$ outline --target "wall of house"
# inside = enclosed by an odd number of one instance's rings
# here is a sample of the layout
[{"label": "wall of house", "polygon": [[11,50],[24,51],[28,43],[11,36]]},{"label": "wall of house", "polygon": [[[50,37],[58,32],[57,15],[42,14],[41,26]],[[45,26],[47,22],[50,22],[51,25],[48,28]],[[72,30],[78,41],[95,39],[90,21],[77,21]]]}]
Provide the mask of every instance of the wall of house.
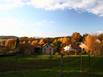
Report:
[{"label": "wall of house", "polygon": [[43,54],[51,54],[49,53],[53,54],[53,50],[54,50],[51,46],[47,45],[45,46],[44,46],[42,50]]}]

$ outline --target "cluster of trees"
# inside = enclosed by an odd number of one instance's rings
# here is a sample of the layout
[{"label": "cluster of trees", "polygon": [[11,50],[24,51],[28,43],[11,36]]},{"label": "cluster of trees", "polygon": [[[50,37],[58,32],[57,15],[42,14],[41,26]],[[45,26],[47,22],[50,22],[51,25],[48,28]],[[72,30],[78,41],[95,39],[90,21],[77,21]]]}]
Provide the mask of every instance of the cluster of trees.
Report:
[{"label": "cluster of trees", "polygon": [[[7,39],[4,44],[6,52],[7,51],[14,50],[18,48],[21,49],[22,52],[27,49],[29,50],[30,47],[30,51],[33,47],[41,47],[47,43],[48,43],[52,46],[54,46],[56,50],[55,51],[60,53],[60,52],[63,48],[64,46],[72,44],[73,45],[78,45],[78,46],[82,43],[86,45],[85,51],[88,53],[93,54],[103,50],[102,47],[103,49],[103,33],[102,33],[98,35],[93,35],[87,34],[81,35],[80,33],[76,32],[75,32],[70,36],[61,37],[49,38],[37,38],[21,37],[17,38],[19,37],[12,39]],[[102,54],[102,52],[101,52],[97,54]]]},{"label": "cluster of trees", "polygon": [[89,35],[85,37],[84,45],[85,44],[87,46],[86,51],[90,54],[99,55],[103,55],[103,34],[99,34],[101,35]]}]

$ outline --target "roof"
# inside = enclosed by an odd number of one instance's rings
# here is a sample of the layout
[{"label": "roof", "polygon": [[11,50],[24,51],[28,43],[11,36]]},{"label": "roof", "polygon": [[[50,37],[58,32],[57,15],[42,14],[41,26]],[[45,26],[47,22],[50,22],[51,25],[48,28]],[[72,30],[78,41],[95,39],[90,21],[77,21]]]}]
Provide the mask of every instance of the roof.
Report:
[{"label": "roof", "polygon": [[51,46],[52,48],[56,48],[55,47],[47,43],[43,45],[43,47],[47,45]]}]

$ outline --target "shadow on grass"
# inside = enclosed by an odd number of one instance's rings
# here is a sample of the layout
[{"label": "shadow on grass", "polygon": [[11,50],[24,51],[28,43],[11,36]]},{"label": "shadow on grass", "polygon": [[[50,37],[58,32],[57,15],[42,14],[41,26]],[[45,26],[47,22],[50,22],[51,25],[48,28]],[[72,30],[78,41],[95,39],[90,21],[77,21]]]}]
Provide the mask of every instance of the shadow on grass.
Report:
[{"label": "shadow on grass", "polygon": [[[49,56],[43,55],[44,56],[38,55],[34,56],[21,56],[1,57],[0,60],[0,77],[61,77],[60,74],[61,76],[60,69],[61,69],[60,62],[60,56],[58,57],[54,57],[53,59],[49,60],[48,57]],[[86,71],[84,72],[77,72],[80,71],[80,59],[79,55],[78,57],[70,57],[66,56],[68,57],[64,57],[63,64],[63,77],[103,77],[103,68],[102,70],[103,64],[103,57],[99,58],[93,59],[91,63],[91,67],[89,66],[88,57],[83,57],[83,61],[82,66],[83,71]]]},{"label": "shadow on grass", "polygon": [[92,73],[88,72],[72,72],[68,73],[65,73],[65,76],[63,77],[103,77],[103,74]]},{"label": "shadow on grass", "polygon": [[[19,72],[14,72],[4,73],[0,74],[0,77],[61,77],[59,72],[49,71],[23,71]],[[84,72],[63,72],[63,77],[103,77],[103,74],[99,74]]]}]

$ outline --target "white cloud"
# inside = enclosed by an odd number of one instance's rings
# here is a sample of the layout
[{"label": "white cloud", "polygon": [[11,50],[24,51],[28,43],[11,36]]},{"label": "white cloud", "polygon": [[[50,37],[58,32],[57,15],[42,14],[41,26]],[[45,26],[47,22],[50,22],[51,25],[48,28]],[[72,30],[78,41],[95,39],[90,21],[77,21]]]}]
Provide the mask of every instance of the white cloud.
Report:
[{"label": "white cloud", "polygon": [[9,10],[16,9],[14,8],[20,7],[25,5],[29,5],[30,7],[30,5],[36,8],[41,8],[47,10],[59,10],[57,9],[61,10],[65,9],[69,9],[80,10],[78,11],[83,10],[93,14],[100,16],[103,16],[103,0],[1,0],[0,3],[0,11]]},{"label": "white cloud", "polygon": [[22,0],[4,0],[0,1],[0,11],[6,11],[14,9],[21,6],[22,4]]},{"label": "white cloud", "polygon": [[30,0],[30,2],[29,0],[30,4],[36,8],[41,8],[47,10],[54,10],[61,9],[59,10],[63,9],[61,10],[66,9],[70,9],[79,10],[83,10],[97,15],[102,16],[103,16],[103,0]]}]

